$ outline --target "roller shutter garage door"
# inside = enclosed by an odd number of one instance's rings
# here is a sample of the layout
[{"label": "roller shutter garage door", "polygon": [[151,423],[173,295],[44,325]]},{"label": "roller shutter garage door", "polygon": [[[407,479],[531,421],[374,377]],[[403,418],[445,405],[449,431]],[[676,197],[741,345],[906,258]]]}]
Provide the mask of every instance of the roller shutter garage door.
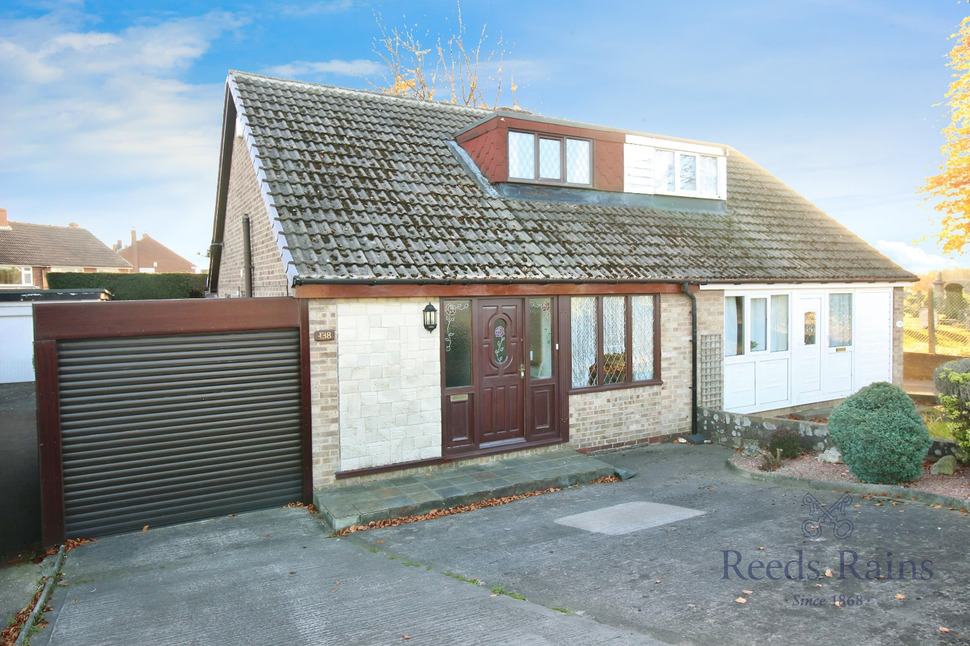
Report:
[{"label": "roller shutter garage door", "polygon": [[68,536],[97,536],[166,523],[190,520],[291,502],[301,499],[301,394],[299,333],[297,329],[209,334],[58,341],[57,366],[60,409],[65,530]]}]

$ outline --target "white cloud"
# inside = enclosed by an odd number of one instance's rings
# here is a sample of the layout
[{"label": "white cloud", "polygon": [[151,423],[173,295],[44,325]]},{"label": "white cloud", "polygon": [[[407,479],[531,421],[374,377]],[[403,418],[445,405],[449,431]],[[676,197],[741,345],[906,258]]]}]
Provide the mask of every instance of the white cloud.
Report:
[{"label": "white cloud", "polygon": [[317,62],[298,61],[268,68],[263,71],[267,75],[293,79],[301,79],[309,77],[325,75],[367,76],[378,72],[384,67],[375,61],[360,59],[349,61],[334,59],[329,61]]},{"label": "white cloud", "polygon": [[303,17],[323,15],[345,12],[351,10],[354,6],[353,0],[334,0],[327,2],[311,2],[299,5],[284,5],[282,8],[282,13],[288,16]]},{"label": "white cloud", "polygon": [[966,257],[957,257],[953,258],[932,254],[918,247],[904,243],[895,241],[879,240],[875,245],[881,252],[908,271],[918,274],[924,274],[931,271],[961,267],[970,267],[970,260]]},{"label": "white cloud", "polygon": [[188,258],[209,244],[223,91],[221,78],[205,85],[183,81],[184,75],[208,50],[214,40],[246,23],[233,15],[218,11],[194,17],[145,22],[113,32],[90,29],[91,17],[72,11],[55,11],[38,18],[0,21],[0,90],[4,105],[3,144],[0,148],[0,169],[5,185],[3,198],[12,220],[54,224],[76,221],[107,243],[121,237],[134,225]]}]

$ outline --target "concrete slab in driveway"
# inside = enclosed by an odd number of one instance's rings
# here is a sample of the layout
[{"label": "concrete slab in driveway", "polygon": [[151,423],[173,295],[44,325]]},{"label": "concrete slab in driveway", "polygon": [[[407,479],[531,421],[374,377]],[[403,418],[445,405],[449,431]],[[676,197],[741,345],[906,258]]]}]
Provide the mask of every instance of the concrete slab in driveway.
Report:
[{"label": "concrete slab in driveway", "polygon": [[104,538],[73,550],[65,560],[65,586],[55,590],[47,627],[30,642],[35,646],[210,644],[256,645],[279,644],[659,644],[631,632],[508,597],[405,561],[377,554],[347,540],[327,538],[327,527],[301,509],[276,509]]}]

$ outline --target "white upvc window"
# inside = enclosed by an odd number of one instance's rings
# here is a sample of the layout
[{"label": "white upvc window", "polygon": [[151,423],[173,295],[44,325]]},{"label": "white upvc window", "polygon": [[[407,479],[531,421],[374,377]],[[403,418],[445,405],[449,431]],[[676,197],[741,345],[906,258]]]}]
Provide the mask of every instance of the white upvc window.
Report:
[{"label": "white upvc window", "polygon": [[689,152],[659,149],[655,150],[655,184],[654,188],[656,193],[702,197],[716,199],[719,195],[719,166],[717,157]]},{"label": "white upvc window", "polygon": [[750,354],[787,352],[789,348],[789,296],[785,294],[762,294],[749,296],[726,296],[725,301],[724,326],[724,344],[725,356],[730,357]]},{"label": "white upvc window", "polygon": [[14,287],[19,286],[32,286],[32,271],[31,267],[10,266],[0,266],[0,286]]}]

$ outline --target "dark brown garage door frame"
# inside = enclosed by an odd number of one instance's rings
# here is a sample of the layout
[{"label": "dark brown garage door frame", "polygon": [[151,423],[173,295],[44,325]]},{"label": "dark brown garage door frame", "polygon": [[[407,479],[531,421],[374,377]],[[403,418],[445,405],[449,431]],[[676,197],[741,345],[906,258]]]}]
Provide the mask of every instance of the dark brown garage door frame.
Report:
[{"label": "dark brown garage door frame", "polygon": [[58,366],[58,342],[75,340],[246,332],[297,328],[299,332],[301,410],[300,414],[302,490],[303,503],[312,503],[311,428],[309,369],[308,309],[306,299],[282,298],[226,299],[35,304],[34,309],[34,354],[37,389],[37,419],[41,484],[42,537],[45,545],[53,545],[65,541],[65,503]]}]

